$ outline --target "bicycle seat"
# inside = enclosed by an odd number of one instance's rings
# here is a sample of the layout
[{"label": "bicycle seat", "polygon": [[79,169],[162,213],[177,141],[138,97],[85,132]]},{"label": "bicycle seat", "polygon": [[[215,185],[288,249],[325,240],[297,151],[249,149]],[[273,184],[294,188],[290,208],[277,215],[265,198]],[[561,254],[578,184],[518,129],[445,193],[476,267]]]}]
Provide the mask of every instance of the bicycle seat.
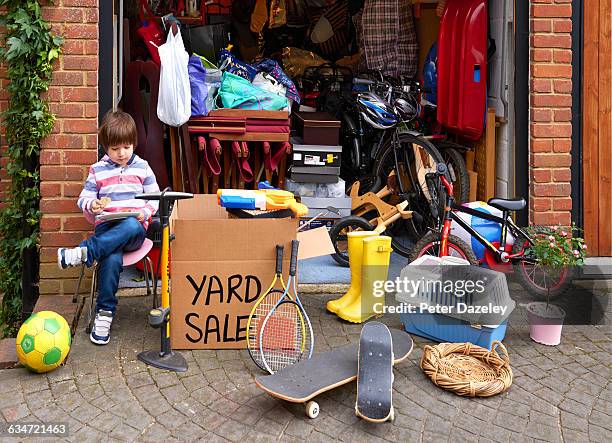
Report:
[{"label": "bicycle seat", "polygon": [[510,199],[494,198],[490,198],[487,203],[492,206],[501,210],[517,211],[521,210],[526,206],[526,202],[523,198],[517,199]]}]

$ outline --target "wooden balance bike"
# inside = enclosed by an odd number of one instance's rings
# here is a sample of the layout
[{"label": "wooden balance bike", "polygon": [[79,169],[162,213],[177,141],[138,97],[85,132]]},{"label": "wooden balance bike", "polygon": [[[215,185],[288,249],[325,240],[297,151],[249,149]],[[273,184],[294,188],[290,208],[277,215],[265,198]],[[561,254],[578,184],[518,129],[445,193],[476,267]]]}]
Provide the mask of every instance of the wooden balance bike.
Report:
[{"label": "wooden balance bike", "polygon": [[[408,202],[404,199],[395,204],[384,201],[396,199],[393,191],[388,185],[376,193],[368,192],[359,196],[359,180],[353,184],[349,192],[352,202],[352,215],[339,219],[330,230],[330,236],[336,252],[333,257],[339,264],[345,267],[349,267],[347,234],[353,231],[362,230],[375,231],[381,234],[401,219],[408,221],[419,215],[408,209]],[[392,233],[392,249],[407,257],[411,249],[399,243],[399,239]]]}]

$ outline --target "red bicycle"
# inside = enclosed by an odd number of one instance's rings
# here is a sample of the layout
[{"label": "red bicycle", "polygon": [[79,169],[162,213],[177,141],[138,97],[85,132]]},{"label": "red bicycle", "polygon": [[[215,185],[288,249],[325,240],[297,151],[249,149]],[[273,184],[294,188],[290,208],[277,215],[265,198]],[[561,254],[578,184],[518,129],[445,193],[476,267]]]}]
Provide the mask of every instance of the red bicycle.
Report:
[{"label": "red bicycle", "polygon": [[[453,191],[453,184],[446,179],[447,165],[438,162],[435,173],[446,190],[446,199],[442,215],[434,214],[438,221],[438,225],[417,242],[410,257],[410,262],[424,255],[460,257],[475,265],[485,264],[496,270],[507,273],[514,272],[523,287],[540,298],[557,298],[566,291],[572,281],[572,269],[568,267],[551,268],[542,266],[533,251],[534,240],[525,230],[515,224],[510,216],[512,212],[523,210],[526,204],[524,199],[508,199],[494,198],[487,200],[489,205],[502,211],[501,217],[456,204]],[[497,223],[501,226],[500,238],[490,242],[457,214],[462,213]],[[485,247],[486,252],[484,262],[479,262],[470,246],[460,238],[451,234],[451,228],[454,221]],[[510,246],[508,232],[514,239],[514,243]],[[535,231],[537,236],[538,227]]]}]

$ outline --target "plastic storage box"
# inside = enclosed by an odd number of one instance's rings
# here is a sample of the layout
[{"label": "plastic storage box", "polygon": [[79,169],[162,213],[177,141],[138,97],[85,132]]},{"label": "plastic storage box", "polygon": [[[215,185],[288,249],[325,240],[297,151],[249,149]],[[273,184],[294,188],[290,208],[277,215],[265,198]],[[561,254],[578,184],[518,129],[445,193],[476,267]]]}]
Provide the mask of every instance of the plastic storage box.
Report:
[{"label": "plastic storage box", "polygon": [[[495,340],[504,340],[507,324],[507,319],[515,306],[515,302],[510,298],[504,273],[469,265],[467,261],[451,257],[442,257],[425,256],[416,260],[402,270],[400,278],[415,281],[424,281],[423,285],[415,291],[397,292],[396,299],[407,306],[412,305],[415,312],[404,312],[399,315],[406,331],[438,342],[469,342],[489,349]],[[428,286],[424,282],[475,281],[482,281],[483,291],[473,291],[458,296],[456,291],[450,291],[434,285]],[[448,313],[428,312],[430,307],[456,307],[460,304],[467,307],[480,306],[506,306],[504,313],[493,314],[452,311]]]},{"label": "plastic storage box", "polygon": [[345,188],[345,182],[340,177],[337,183],[320,184],[316,183],[308,183],[296,182],[287,177],[285,184],[285,188],[286,190],[302,197],[334,198],[346,197]]},{"label": "plastic storage box", "polygon": [[507,325],[507,320],[495,327],[472,325],[470,323],[439,314],[421,313],[410,314],[409,313],[400,314],[400,320],[404,326],[405,331],[438,342],[470,342],[474,344],[485,348],[490,349],[494,340],[502,341],[505,336]]},{"label": "plastic storage box", "polygon": [[338,215],[330,212],[324,218],[340,218],[350,216],[351,212],[352,199],[350,197],[332,198],[322,198],[302,197],[300,202],[307,206],[309,211],[306,217],[309,218],[317,216],[320,212],[325,211],[328,206],[338,209],[339,213]]}]

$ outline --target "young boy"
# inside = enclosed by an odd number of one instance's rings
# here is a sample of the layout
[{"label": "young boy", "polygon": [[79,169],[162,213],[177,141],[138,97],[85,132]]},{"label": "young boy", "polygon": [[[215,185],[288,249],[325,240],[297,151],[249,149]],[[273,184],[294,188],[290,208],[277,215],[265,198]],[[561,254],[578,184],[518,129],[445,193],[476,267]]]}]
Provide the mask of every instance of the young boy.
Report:
[{"label": "young boy", "polygon": [[99,141],[106,153],[102,159],[90,167],[88,176],[77,203],[88,220],[94,221],[94,217],[102,212],[136,212],[137,216],[108,221],[95,220],[94,235],[80,243],[79,247],[58,249],[58,266],[63,269],[85,263],[89,268],[96,260],[98,264],[98,294],[94,324],[90,337],[93,343],[103,345],[110,341],[110,329],[117,303],[116,293],[123,262],[123,252],[137,250],[144,242],[146,229],[152,215],[157,211],[159,201],[147,201],[133,198],[138,194],[154,192],[158,192],[159,188],[153,173],[147,162],[134,154],[134,148],[137,144],[137,130],[131,115],[121,111],[110,111],[104,116],[99,132]]}]

